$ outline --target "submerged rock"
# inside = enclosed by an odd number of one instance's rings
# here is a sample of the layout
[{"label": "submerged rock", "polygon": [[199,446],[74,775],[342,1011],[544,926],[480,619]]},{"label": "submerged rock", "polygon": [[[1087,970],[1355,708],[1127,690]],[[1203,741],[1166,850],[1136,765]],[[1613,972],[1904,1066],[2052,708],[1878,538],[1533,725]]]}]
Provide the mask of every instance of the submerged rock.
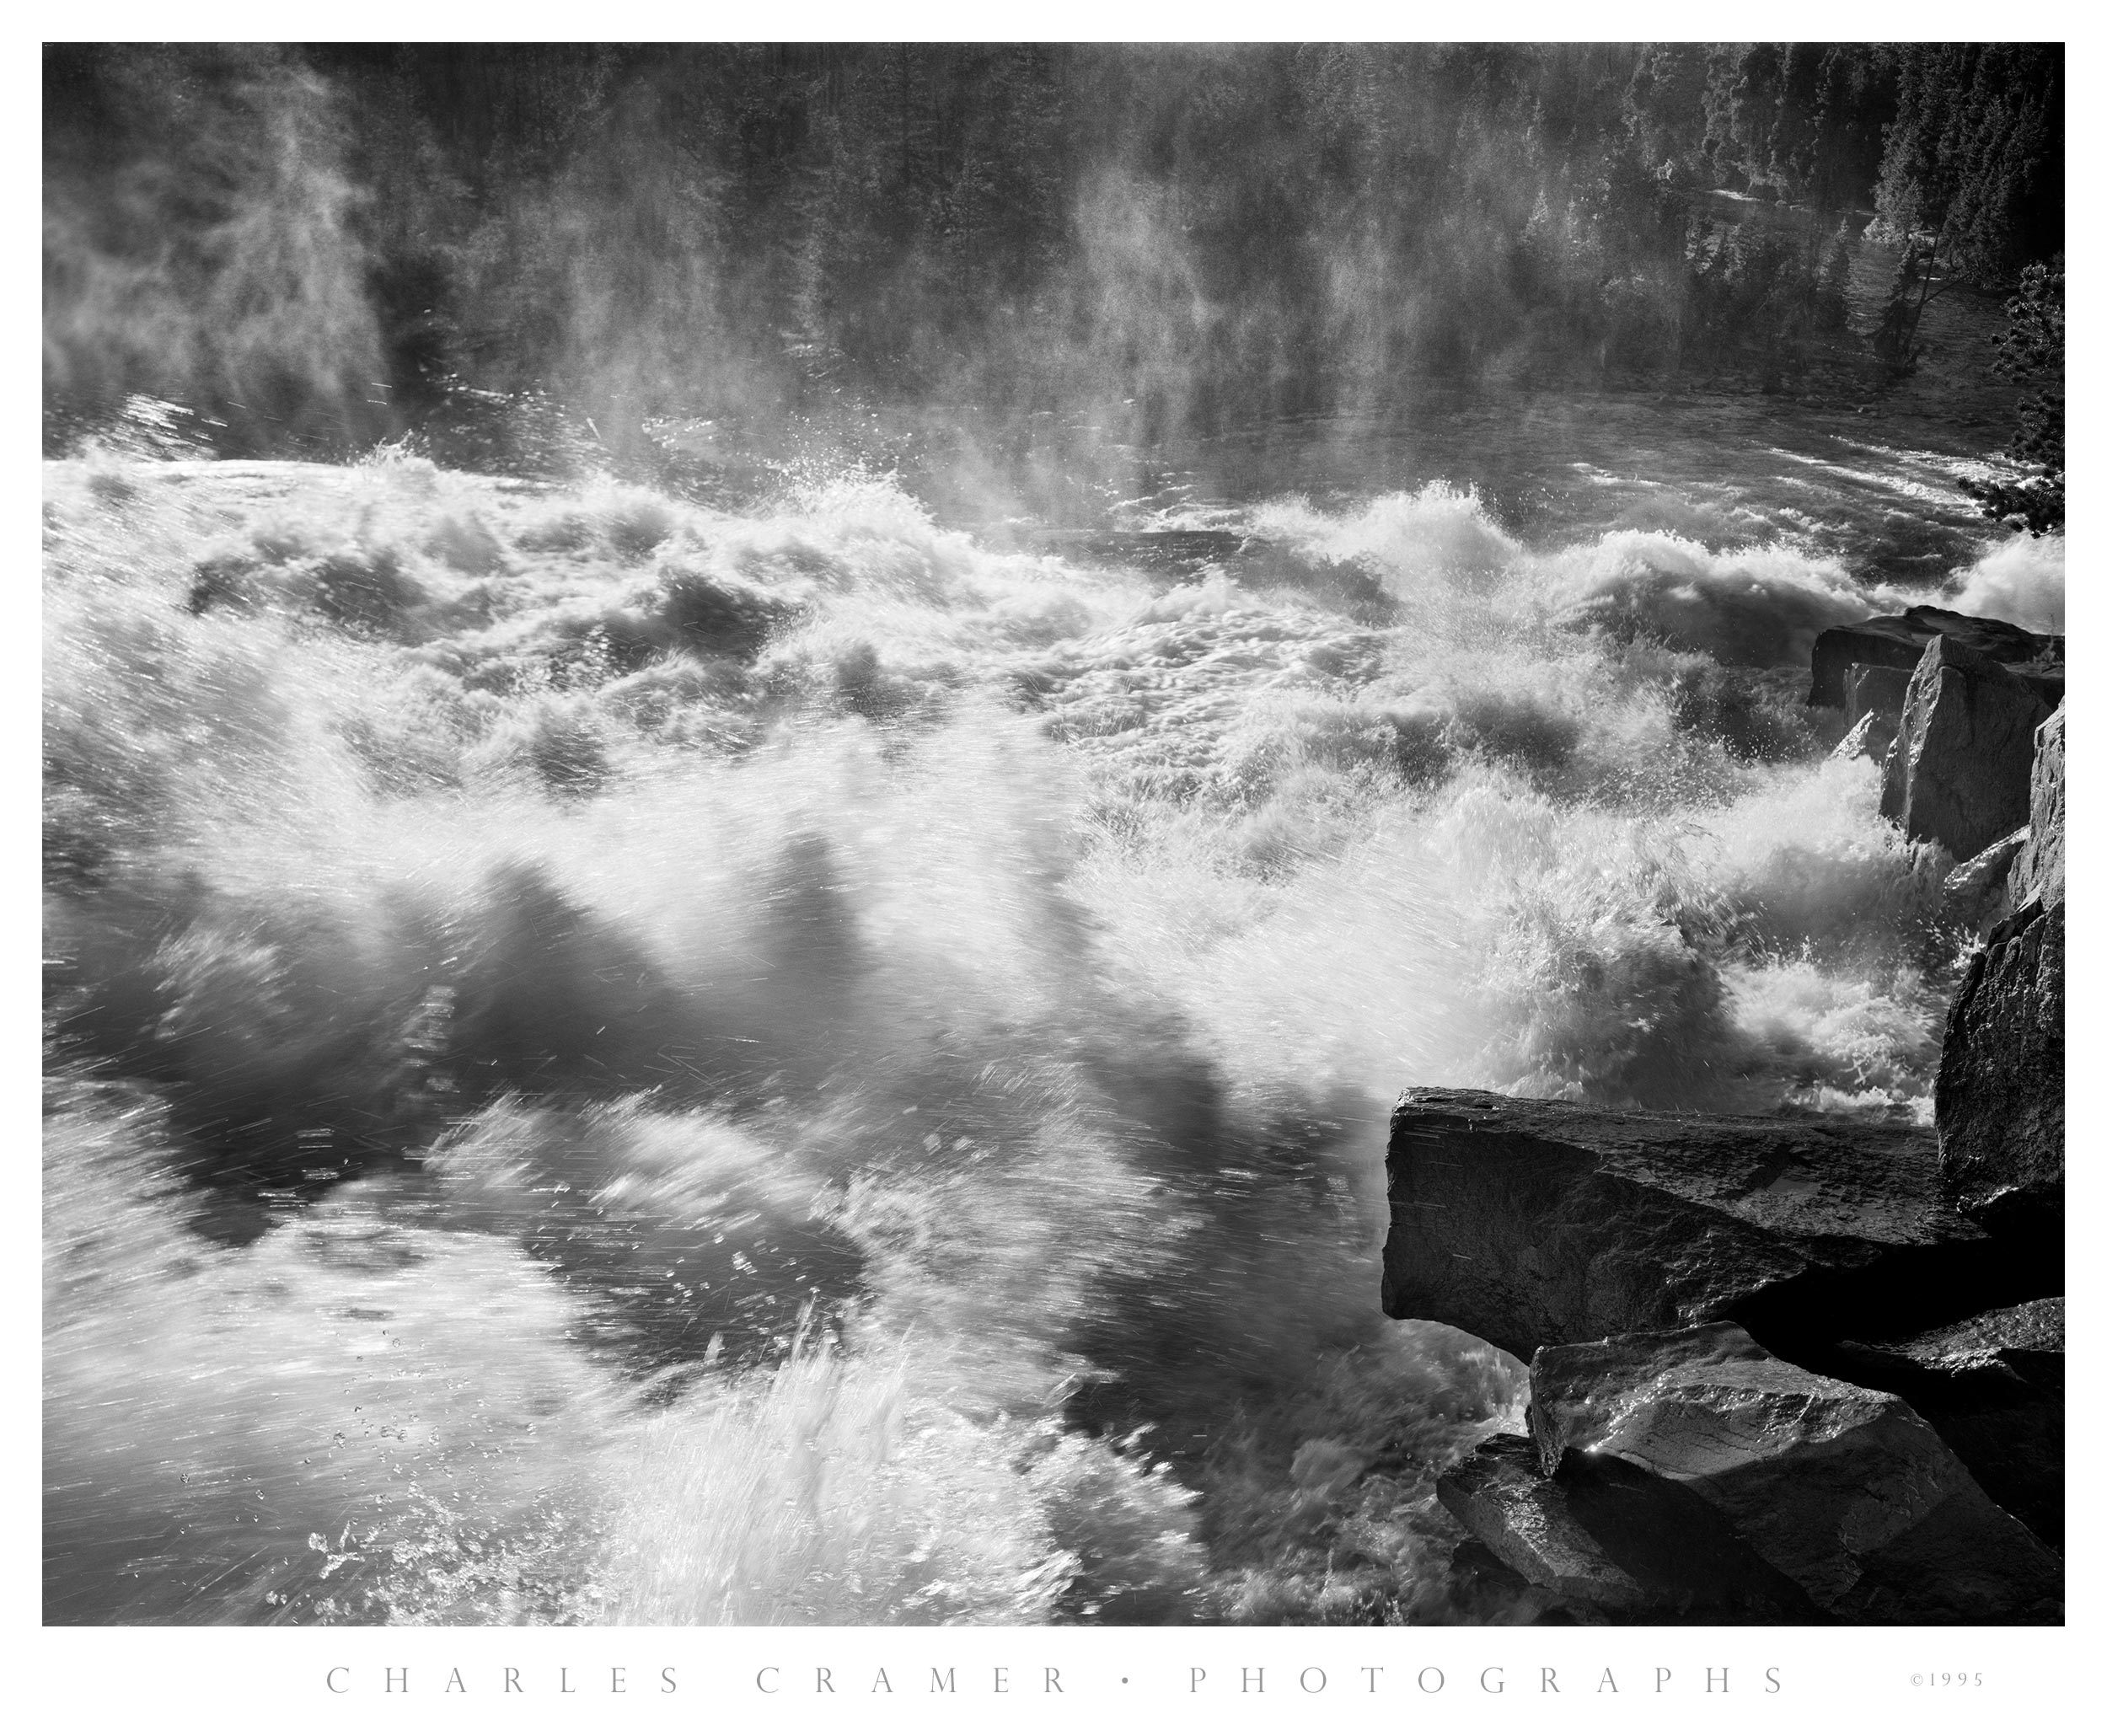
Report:
[{"label": "submerged rock", "polygon": [[[2034,1623],[2061,1621],[2061,1565],[2014,1519],[1997,1508],[1930,1426],[1899,1397],[1815,1374],[1772,1355],[1736,1326],[1718,1324],[1546,1348],[1532,1361],[1530,1423],[1542,1469],[1556,1478],[1603,1475],[1601,1460],[1613,1460],[1686,1492],[1826,1615],[1846,1621],[1891,1623]],[[1656,1514],[1611,1499],[1586,1532],[1600,1545],[1626,1510],[1636,1530],[1659,1522]]]},{"label": "submerged rock", "polygon": [[1391,1316],[1445,1321],[1525,1358],[1541,1346],[1732,1318],[1789,1356],[1818,1358],[1842,1336],[1895,1337],[2060,1287],[2060,1278],[2029,1249],[2024,1263],[1943,1199],[1936,1140],[1929,1130],[1846,1121],[1616,1112],[1466,1090],[1407,1090],[1393,1113],[1388,1159],[1391,1223],[1384,1255],[1383,1306]]},{"label": "submerged rock", "polygon": [[1854,624],[1828,629],[1817,636],[1813,651],[1809,705],[1842,708],[1847,703],[1847,686],[1852,668],[1913,671],[1933,638],[1943,635],[2005,667],[2052,707],[2063,697],[2063,636],[2036,635],[2003,621],[1921,605],[1896,616],[1874,618]]},{"label": "submerged rock", "polygon": [[2026,841],[2013,865],[2007,894],[2013,912],[1992,928],[1984,948],[1970,959],[1949,1014],[1933,1096],[1941,1166],[1949,1196],[1958,1207],[2003,1232],[2034,1239],[2047,1258],[2060,1257],[2064,1160],[2064,845],[2065,818],[2062,712],[2059,710],[2039,731]]},{"label": "submerged rock", "polygon": [[1929,641],[1910,682],[1902,719],[1886,763],[1880,812],[1900,824],[1910,840],[1937,842],[1962,859],[1971,857],[2027,822],[2035,732],[2051,709],[2036,689],[1960,639],[1940,635]]}]

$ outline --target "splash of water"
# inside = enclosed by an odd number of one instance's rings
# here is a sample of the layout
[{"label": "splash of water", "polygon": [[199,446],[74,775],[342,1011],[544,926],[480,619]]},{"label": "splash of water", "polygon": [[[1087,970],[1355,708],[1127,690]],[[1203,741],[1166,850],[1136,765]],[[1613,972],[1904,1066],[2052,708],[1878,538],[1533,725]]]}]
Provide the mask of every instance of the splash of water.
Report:
[{"label": "splash of water", "polygon": [[46,1147],[48,1606],[56,1621],[1419,1620],[1442,1611],[1449,1531],[1431,1479],[1520,1400],[1517,1365],[1460,1334],[1377,1311],[1385,1109],[1401,1086],[1435,1082],[1640,1105],[1922,1113],[1952,934],[1940,925],[1938,867],[1880,822],[1870,767],[1828,761],[1789,682],[1759,665],[1863,595],[1823,559],[1629,531],[1540,552],[1498,528],[1471,495],[1434,487],[1331,512],[1279,501],[1252,516],[1303,567],[1179,584],[980,546],[871,476],[811,480],[771,513],[737,517],[605,482],[545,494],[393,458],[346,470],[137,464],[56,466],[47,506],[47,946],[56,1092]]},{"label": "splash of water", "polygon": [[1962,583],[1950,606],[1960,611],[2004,619],[2036,632],[2061,634],[2064,630],[2065,538],[2058,533],[2039,538],[2015,534],[1992,545],[1979,560],[1958,576]]}]

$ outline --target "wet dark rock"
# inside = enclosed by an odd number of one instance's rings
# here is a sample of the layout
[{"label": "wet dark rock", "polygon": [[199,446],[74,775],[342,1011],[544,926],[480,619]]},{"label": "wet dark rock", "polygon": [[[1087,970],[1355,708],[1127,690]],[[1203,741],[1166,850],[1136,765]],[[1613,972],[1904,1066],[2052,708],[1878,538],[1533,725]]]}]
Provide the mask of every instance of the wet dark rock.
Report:
[{"label": "wet dark rock", "polygon": [[1935,842],[1965,860],[2028,822],[2035,731],[2053,709],[2037,692],[1996,662],[1943,635],[1932,640],[1912,676],[1901,725],[1886,763],[1880,812],[1900,825],[1911,840]]},{"label": "wet dark rock", "polygon": [[1980,932],[1994,925],[2010,913],[2008,887],[2013,868],[2029,840],[2029,829],[2021,827],[1947,873],[1942,886],[1942,915]]},{"label": "wet dark rock", "polygon": [[1847,705],[1847,685],[1852,666],[1912,672],[1932,638],[1944,635],[2004,666],[2053,707],[2063,696],[2063,636],[2036,635],[2006,622],[1921,605],[1893,617],[1880,617],[1822,631],[1815,642],[1809,705],[1838,707]]},{"label": "wet dark rock", "polygon": [[2045,1259],[2060,1257],[2063,1217],[2065,1040],[2064,764],[2062,714],[2060,709],[2038,731],[2027,834],[2008,882],[2008,914],[1991,930],[1983,949],[1970,959],[1948,1015],[1933,1097],[1941,1165],[1949,1197],[1957,1206],[2002,1234],[2035,1242]]},{"label": "wet dark rock", "polygon": [[1903,712],[1911,671],[1880,665],[1852,664],[1845,672],[1843,706],[1847,715],[1854,720],[1853,732],[1858,751],[1874,759],[1884,759],[1894,740]]},{"label": "wet dark rock", "polygon": [[1540,1474],[1534,1443],[1525,1436],[1496,1435],[1437,1482],[1438,1500],[1513,1573],[1559,1596],[1594,1605],[1606,1611],[1636,1615],[1650,1602],[1645,1587],[1625,1571],[1569,1511],[1563,1488]]},{"label": "wet dark rock", "polygon": [[1870,710],[1900,718],[1914,666],[1906,669],[1882,665],[1855,663],[1847,668],[1845,683],[1845,710],[1855,717]]},{"label": "wet dark rock", "polygon": [[[1667,1479],[1614,1459],[1578,1456],[1554,1477],[1543,1475],[1534,1442],[1523,1436],[1495,1436],[1438,1481],[1437,1498],[1504,1571],[1509,1597],[1523,1619],[1541,1621],[1557,1610],[1571,1621],[1623,1624],[1818,1622],[1825,1618],[1799,1589],[1753,1551],[1705,1502]],[[1467,1559],[1487,1590],[1501,1583],[1499,1574]]]},{"label": "wet dark rock", "polygon": [[1562,1626],[1598,1622],[1603,1618],[1530,1582],[1509,1567],[1474,1535],[1466,1535],[1453,1549],[1447,1566],[1448,1593],[1445,1612],[1418,1618],[1435,1625],[1485,1626]]},{"label": "wet dark rock", "polygon": [[2060,1240],[2063,1217],[2065,907],[2030,902],[1992,930],[1986,946],[1971,958],[1949,1014],[1934,1096],[1941,1165],[1954,1204],[2005,1234],[2036,1235],[2046,1248]]},{"label": "wet dark rock", "polygon": [[2064,901],[2066,827],[2064,710],[2061,706],[2037,731],[2030,781],[2029,825],[2024,845],[2013,865],[2008,903],[2014,908],[2036,899],[2046,908]]},{"label": "wet dark rock", "polygon": [[[1772,1354],[1737,1326],[1716,1324],[1547,1348],[1532,1362],[1530,1421],[1541,1467],[1554,1476],[1613,1477],[1611,1460],[1693,1497],[1729,1533],[1832,1618],[1856,1623],[2046,1623],[2061,1620],[2061,1563],[2013,1518],[1996,1506],[1939,1435],[1900,1397],[1812,1373]],[[1614,1481],[1587,1534],[1601,1543],[1627,1513],[1634,1532],[1644,1535],[1670,1510],[1648,1512],[1620,1498]]]},{"label": "wet dark rock", "polygon": [[1936,1140],[1929,1130],[1847,1121],[1616,1112],[1472,1091],[1407,1090],[1393,1113],[1388,1157],[1391,1227],[1384,1254],[1383,1307],[1391,1316],[1444,1321],[1525,1358],[1541,1346],[1730,1318],[1796,1360],[1819,1356],[1841,1337],[1890,1338],[2061,1288],[2060,1264],[2036,1247],[2009,1248],[1955,1212],[1943,1197]]},{"label": "wet dark rock", "polygon": [[2060,1296],[2040,1299],[1977,1315],[1894,1344],[1852,1347],[1874,1364],[1884,1364],[1913,1378],[1972,1383],[1983,1380],[2001,1386],[2019,1381],[2062,1391],[2066,1324],[2066,1299]]},{"label": "wet dark rock", "polygon": [[1838,1370],[1858,1382],[1897,1394],[1927,1419],[1993,1498],[2051,1546],[2061,1547],[2064,1527],[2064,1299],[2056,1296],[1986,1313],[1896,1342],[1845,1343],[1839,1347]]}]

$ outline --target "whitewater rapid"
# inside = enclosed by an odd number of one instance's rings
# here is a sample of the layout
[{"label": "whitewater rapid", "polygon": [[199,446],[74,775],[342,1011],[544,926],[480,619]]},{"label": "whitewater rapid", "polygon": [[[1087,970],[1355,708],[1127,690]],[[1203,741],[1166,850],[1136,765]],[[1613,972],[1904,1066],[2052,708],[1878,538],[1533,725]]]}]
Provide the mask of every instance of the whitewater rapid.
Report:
[{"label": "whitewater rapid", "polygon": [[[1937,851],[1907,848],[1879,817],[1876,768],[1827,755],[1844,722],[1803,706],[1806,649],[1821,627],[1922,597],[1805,538],[1710,536],[1649,514],[1567,539],[1531,540],[1444,484],[1323,503],[1277,494],[1208,512],[1293,557],[1268,580],[1099,568],[944,527],[891,479],[857,473],[802,481],[768,511],[712,512],[603,479],[557,489],[447,474],[395,453],[355,467],[164,465],[108,453],[46,469],[46,1619],[69,1621],[984,1622],[1498,1619],[1450,1603],[1433,1476],[1523,1401],[1520,1365],[1456,1331],[1379,1313],[1384,1122],[1398,1090],[1432,1083],[1631,1105],[1925,1118],[1939,1020],[1965,938]],[[1988,544],[1934,586],[2036,625],[2061,606],[2061,543]]]}]

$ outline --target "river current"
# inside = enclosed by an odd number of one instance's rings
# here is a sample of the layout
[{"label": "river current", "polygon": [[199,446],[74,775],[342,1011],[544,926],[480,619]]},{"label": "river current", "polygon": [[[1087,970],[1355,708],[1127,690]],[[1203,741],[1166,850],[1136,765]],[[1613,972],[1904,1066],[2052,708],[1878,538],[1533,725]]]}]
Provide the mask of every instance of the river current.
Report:
[{"label": "river current", "polygon": [[[1035,477],[1010,453],[907,477],[808,463],[759,506],[710,509],[603,479],[557,487],[456,474],[396,453],[350,467],[163,462],[109,449],[46,467],[46,1619],[87,1622],[895,1622],[1498,1621],[1454,1588],[1432,1479],[1525,1398],[1520,1366],[1460,1332],[1380,1314],[1385,1117],[1401,1088],[1436,1083],[1614,1104],[1925,1119],[1943,1011],[1967,936],[1938,851],[1906,847],[1878,815],[1878,768],[1829,754],[1848,720],[1804,707],[1808,649],[1822,626],[1927,599],[2061,630],[2062,544],[1990,533],[1953,482],[1957,459],[1996,437],[1850,407],[1649,394],[1422,403],[1412,415],[1289,424]],[[1021,517],[1133,531],[1236,530],[1278,558],[1172,569],[1016,533]]]}]

